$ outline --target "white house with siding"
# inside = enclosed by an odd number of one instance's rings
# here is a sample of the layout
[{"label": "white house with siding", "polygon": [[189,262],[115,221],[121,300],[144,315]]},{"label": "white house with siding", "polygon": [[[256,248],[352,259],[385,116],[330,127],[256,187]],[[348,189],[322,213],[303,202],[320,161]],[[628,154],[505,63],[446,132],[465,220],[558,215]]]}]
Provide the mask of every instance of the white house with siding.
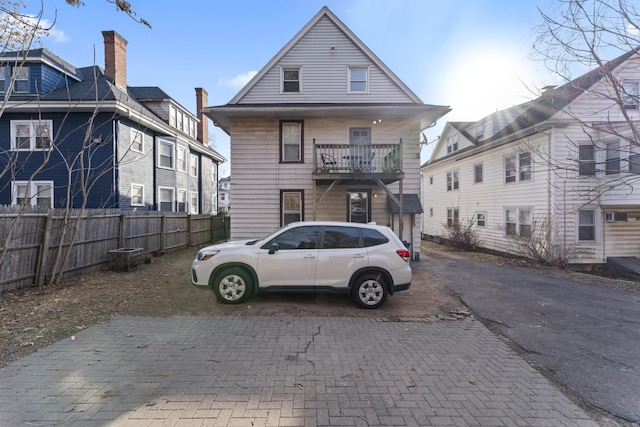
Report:
[{"label": "white house with siding", "polygon": [[447,123],[429,161],[421,167],[424,212],[422,228],[425,237],[444,236],[448,225],[457,220],[463,227],[470,225],[484,248],[517,255],[527,255],[526,245],[536,243],[549,252],[551,260],[586,266],[601,265],[620,257],[640,257],[640,251],[640,153],[635,125],[640,119],[638,100],[640,76],[640,59],[634,50],[560,87],[546,90],[539,98],[493,114],[477,122]]},{"label": "white house with siding", "polygon": [[231,227],[231,239],[258,237],[292,221],[305,220],[371,221],[391,226],[404,241],[419,245],[422,207],[419,202],[420,177],[419,134],[449,111],[449,107],[426,105],[325,6],[282,48],[227,105],[206,107],[203,112],[230,136],[232,167],[231,181],[234,199]]}]

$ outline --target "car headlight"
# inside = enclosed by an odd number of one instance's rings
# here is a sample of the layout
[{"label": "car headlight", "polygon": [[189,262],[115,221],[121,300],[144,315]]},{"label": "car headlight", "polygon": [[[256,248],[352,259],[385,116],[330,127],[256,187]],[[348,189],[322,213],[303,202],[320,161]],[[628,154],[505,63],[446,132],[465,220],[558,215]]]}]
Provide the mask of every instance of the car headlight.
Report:
[{"label": "car headlight", "polygon": [[195,258],[199,261],[205,261],[211,258],[220,252],[220,250],[202,250],[197,253],[197,258]]}]

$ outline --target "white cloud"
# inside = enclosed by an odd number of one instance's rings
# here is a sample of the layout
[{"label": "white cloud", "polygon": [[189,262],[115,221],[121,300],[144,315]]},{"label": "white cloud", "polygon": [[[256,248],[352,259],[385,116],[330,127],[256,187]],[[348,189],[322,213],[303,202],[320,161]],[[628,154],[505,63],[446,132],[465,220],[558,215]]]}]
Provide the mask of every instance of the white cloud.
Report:
[{"label": "white cloud", "polygon": [[52,23],[45,19],[38,20],[36,16],[31,16],[27,18],[32,22],[33,25],[37,25],[41,28],[46,30],[47,34],[45,38],[49,39],[55,43],[60,43],[69,42],[70,38],[66,35],[64,31],[58,29],[54,26],[52,26]]},{"label": "white cloud", "polygon": [[257,73],[257,71],[250,71],[243,74],[239,74],[230,80],[220,79],[218,83],[219,86],[228,86],[235,89],[239,89],[245,86]]}]

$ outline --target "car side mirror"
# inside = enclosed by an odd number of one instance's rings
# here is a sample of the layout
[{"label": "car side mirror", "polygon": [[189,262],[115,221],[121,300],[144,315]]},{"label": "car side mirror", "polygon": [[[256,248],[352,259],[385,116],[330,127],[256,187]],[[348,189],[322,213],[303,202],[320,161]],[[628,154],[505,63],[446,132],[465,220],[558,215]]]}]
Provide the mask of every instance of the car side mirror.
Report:
[{"label": "car side mirror", "polygon": [[273,254],[279,250],[279,244],[277,242],[273,242],[275,243],[272,243],[268,252],[269,254]]}]

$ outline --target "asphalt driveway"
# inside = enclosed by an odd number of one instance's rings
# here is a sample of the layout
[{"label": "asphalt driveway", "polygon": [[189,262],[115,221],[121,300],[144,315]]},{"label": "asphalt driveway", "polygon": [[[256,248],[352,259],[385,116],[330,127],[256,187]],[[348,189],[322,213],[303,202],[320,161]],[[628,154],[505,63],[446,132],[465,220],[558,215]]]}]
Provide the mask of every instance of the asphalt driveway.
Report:
[{"label": "asphalt driveway", "polygon": [[463,302],[471,308],[475,315],[500,334],[507,337],[523,350],[530,361],[545,368],[561,382],[572,389],[588,403],[625,420],[640,423],[640,294],[578,280],[552,276],[536,270],[467,259],[429,258],[429,269],[436,276],[447,279],[447,286],[459,295]]}]

